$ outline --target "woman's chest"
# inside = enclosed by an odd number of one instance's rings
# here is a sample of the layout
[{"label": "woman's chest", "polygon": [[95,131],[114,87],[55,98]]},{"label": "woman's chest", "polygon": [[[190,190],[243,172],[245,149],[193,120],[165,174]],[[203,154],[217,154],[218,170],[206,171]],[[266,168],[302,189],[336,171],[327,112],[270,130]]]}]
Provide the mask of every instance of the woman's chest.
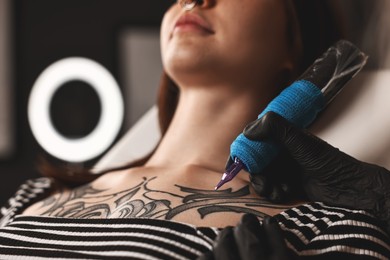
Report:
[{"label": "woman's chest", "polygon": [[199,179],[198,185],[192,183],[191,177],[185,178],[168,178],[164,175],[143,174],[143,176],[135,174],[130,179],[119,176],[113,180],[108,178],[71,190],[62,191],[44,200],[33,205],[24,212],[25,215],[38,215],[71,218],[147,218],[171,220],[183,222],[201,226],[211,226],[222,227],[228,225],[235,225],[243,213],[253,213],[262,218],[266,215],[275,215],[289,207],[284,205],[273,205],[253,193],[248,183],[242,182],[234,183],[229,187],[220,191],[215,191],[209,188],[218,178]]}]

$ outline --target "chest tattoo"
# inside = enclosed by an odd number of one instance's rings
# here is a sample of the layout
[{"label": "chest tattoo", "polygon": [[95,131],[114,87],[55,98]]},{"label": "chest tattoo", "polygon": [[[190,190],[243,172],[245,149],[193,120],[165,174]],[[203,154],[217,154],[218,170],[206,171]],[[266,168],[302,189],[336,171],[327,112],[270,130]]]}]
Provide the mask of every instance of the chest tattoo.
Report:
[{"label": "chest tattoo", "polygon": [[196,210],[199,215],[202,219],[210,214],[227,212],[248,213],[252,213],[263,219],[266,214],[258,210],[258,207],[280,209],[285,209],[285,207],[271,204],[266,200],[259,198],[249,198],[250,190],[248,185],[234,192],[231,188],[219,191],[195,189],[178,185],[174,185],[178,189],[178,193],[175,193],[149,188],[149,184],[154,181],[158,177],[144,178],[140,183],[129,189],[114,193],[110,193],[106,190],[97,189],[89,184],[75,189],[69,192],[62,192],[54,196],[48,198],[41,203],[41,215],[72,218],[130,218],[135,217],[154,218],[170,220],[182,213],[191,210]]}]

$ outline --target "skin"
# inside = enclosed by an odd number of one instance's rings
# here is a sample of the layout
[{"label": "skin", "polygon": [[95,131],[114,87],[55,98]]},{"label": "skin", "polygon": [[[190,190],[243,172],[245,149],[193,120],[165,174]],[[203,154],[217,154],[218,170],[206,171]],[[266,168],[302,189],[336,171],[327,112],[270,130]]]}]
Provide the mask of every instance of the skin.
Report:
[{"label": "skin", "polygon": [[[286,76],[295,67],[287,44],[286,35],[287,26],[285,0],[206,0],[191,11],[184,11],[179,4],[175,4],[166,12],[161,29],[161,46],[164,69],[180,88],[180,99],[175,115],[168,130],[156,151],[145,166],[106,174],[95,181],[89,184],[74,190],[63,190],[43,201],[34,204],[23,213],[27,215],[88,218],[146,217],[173,220],[200,226],[224,227],[228,225],[236,225],[244,213],[253,212],[261,219],[266,215],[274,215],[296,204],[278,206],[272,205],[254,193],[250,186],[248,174],[242,172],[231,182],[224,186],[220,192],[215,192],[214,187],[221,177],[229,152],[229,146],[246,125],[255,119],[259,111],[275,96],[286,81]],[[196,26],[174,26],[179,18],[188,13],[198,15],[211,29],[206,31]],[[150,205],[156,206],[153,211],[145,211]]]},{"label": "skin", "polygon": [[290,207],[292,205],[273,205],[255,195],[246,181],[236,180],[227,187],[215,192],[210,186],[217,182],[220,175],[212,171],[194,166],[185,167],[149,168],[142,167],[120,172],[110,173],[91,183],[72,190],[64,189],[42,201],[35,204],[25,211],[24,215],[38,215],[71,218],[121,218],[142,217],[177,221],[198,226],[206,226],[223,227],[237,223],[243,213],[253,213],[262,219],[267,215],[273,215]]}]

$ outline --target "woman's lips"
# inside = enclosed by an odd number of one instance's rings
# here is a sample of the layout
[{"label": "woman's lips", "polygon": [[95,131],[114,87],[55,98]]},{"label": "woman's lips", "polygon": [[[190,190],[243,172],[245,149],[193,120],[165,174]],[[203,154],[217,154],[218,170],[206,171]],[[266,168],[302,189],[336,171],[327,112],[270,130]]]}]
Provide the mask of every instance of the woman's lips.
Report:
[{"label": "woman's lips", "polygon": [[183,15],[182,15],[175,24],[174,28],[173,29],[173,34],[177,33],[178,32],[200,32],[206,34],[214,34],[214,32],[210,24],[204,19],[200,16],[196,14],[192,13],[187,13]]}]

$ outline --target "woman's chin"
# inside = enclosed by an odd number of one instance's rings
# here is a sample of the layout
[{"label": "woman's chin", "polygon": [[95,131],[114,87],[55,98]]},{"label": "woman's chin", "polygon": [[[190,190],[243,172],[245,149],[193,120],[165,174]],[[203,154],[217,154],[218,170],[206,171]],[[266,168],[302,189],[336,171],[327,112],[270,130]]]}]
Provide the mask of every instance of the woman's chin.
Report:
[{"label": "woman's chin", "polygon": [[175,57],[169,60],[169,62],[164,63],[164,67],[166,71],[172,78],[185,77],[191,76],[192,77],[197,77],[201,78],[206,75],[211,71],[215,70],[215,66],[213,66],[214,62],[204,57],[200,57],[199,55],[193,55],[187,52],[188,53],[179,53],[182,55],[175,55]]}]

